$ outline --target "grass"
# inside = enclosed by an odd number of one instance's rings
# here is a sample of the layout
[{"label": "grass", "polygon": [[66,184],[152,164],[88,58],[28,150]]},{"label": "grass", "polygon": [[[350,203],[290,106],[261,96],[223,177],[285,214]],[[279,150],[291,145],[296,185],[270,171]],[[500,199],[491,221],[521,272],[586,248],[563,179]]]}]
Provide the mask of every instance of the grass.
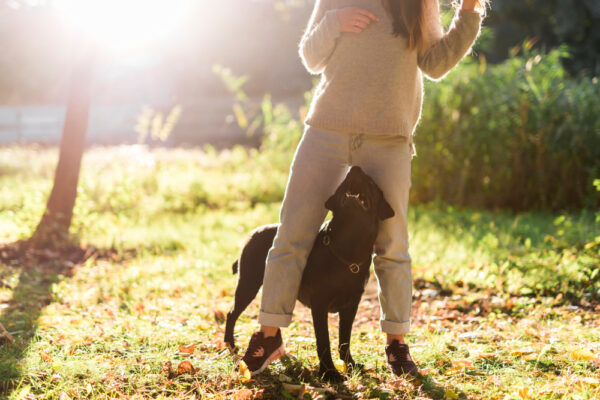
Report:
[{"label": "grass", "polygon": [[[318,380],[310,311],[298,304],[293,324],[284,332],[288,350],[297,358],[275,363],[265,374],[249,381],[234,370],[235,358],[229,354],[222,343],[224,313],[231,307],[235,280],[230,268],[247,233],[257,225],[276,221],[287,174],[284,168],[272,165],[265,154],[238,148],[226,151],[150,149],[135,147],[94,148],[86,153],[72,232],[85,249],[98,249],[78,259],[42,253],[30,254],[27,263],[0,263],[0,321],[16,340],[0,342],[0,399],[137,398],[160,397],[232,399],[262,398],[269,399],[295,398],[291,394],[301,383],[310,386],[303,398],[422,399],[595,399],[600,397],[600,333],[598,318],[600,247],[600,229],[593,213],[562,214],[510,213],[452,209],[439,204],[412,206],[409,216],[415,282],[411,352],[426,376],[416,382],[392,377],[385,368],[383,335],[379,331],[376,287],[372,278],[355,321],[352,348],[358,362],[365,364],[364,374],[353,374],[345,385],[329,387]],[[0,243],[8,244],[29,236],[42,214],[57,158],[55,148],[0,147]],[[239,345],[244,346],[255,327],[258,307],[255,301],[235,327]],[[330,317],[331,332],[337,332],[335,315]],[[313,388],[330,388],[325,394]]]}]

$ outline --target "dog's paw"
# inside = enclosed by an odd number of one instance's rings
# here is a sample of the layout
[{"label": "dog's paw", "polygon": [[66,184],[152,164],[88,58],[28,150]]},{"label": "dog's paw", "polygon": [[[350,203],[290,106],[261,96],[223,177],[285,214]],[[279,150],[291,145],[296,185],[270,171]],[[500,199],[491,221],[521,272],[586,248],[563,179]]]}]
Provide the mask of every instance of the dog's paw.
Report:
[{"label": "dog's paw", "polygon": [[225,345],[231,355],[237,355],[239,349],[238,348],[233,342],[225,342]]},{"label": "dog's paw", "polygon": [[344,364],[346,373],[352,373],[356,372],[361,373],[365,369],[364,364],[357,363],[353,361],[352,362],[346,363]]},{"label": "dog's paw", "polygon": [[328,369],[326,370],[321,370],[320,369],[319,374],[323,380],[328,382],[331,383],[340,383],[346,380],[346,377],[334,369]]}]

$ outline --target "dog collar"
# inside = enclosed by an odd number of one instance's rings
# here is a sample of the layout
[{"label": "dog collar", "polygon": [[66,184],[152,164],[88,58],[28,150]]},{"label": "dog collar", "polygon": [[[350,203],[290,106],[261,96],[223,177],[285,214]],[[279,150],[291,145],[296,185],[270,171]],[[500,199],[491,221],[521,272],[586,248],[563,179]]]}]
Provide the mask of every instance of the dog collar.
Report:
[{"label": "dog collar", "polygon": [[340,256],[338,252],[333,247],[330,235],[326,233],[323,237],[322,242],[324,246],[328,247],[331,252],[338,260],[347,265],[350,271],[354,274],[358,274],[360,271],[361,265],[365,262],[361,263],[351,262]]}]

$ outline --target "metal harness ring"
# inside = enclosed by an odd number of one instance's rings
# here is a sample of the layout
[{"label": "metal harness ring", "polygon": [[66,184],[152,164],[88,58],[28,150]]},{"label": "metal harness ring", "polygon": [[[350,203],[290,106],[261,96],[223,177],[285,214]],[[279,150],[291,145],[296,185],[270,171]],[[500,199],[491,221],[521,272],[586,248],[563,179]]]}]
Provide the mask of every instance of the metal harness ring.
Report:
[{"label": "metal harness ring", "polygon": [[354,263],[350,265],[349,268],[352,273],[357,274],[360,272],[360,266],[358,264]]}]

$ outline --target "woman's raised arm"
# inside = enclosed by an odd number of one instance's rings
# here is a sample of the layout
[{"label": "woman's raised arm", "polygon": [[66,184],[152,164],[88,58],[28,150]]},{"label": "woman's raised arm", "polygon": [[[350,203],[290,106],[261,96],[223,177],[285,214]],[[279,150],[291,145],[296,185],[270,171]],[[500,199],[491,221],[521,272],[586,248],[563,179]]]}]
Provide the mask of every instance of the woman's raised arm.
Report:
[{"label": "woman's raised arm", "polygon": [[428,0],[425,5],[426,9],[424,21],[425,25],[425,46],[418,54],[418,64],[421,70],[431,79],[438,80],[444,77],[470,50],[479,33],[482,19],[482,7],[477,7],[480,3],[476,0],[464,0],[462,7],[454,18],[451,28],[447,33],[443,32],[440,21],[439,0]]}]

